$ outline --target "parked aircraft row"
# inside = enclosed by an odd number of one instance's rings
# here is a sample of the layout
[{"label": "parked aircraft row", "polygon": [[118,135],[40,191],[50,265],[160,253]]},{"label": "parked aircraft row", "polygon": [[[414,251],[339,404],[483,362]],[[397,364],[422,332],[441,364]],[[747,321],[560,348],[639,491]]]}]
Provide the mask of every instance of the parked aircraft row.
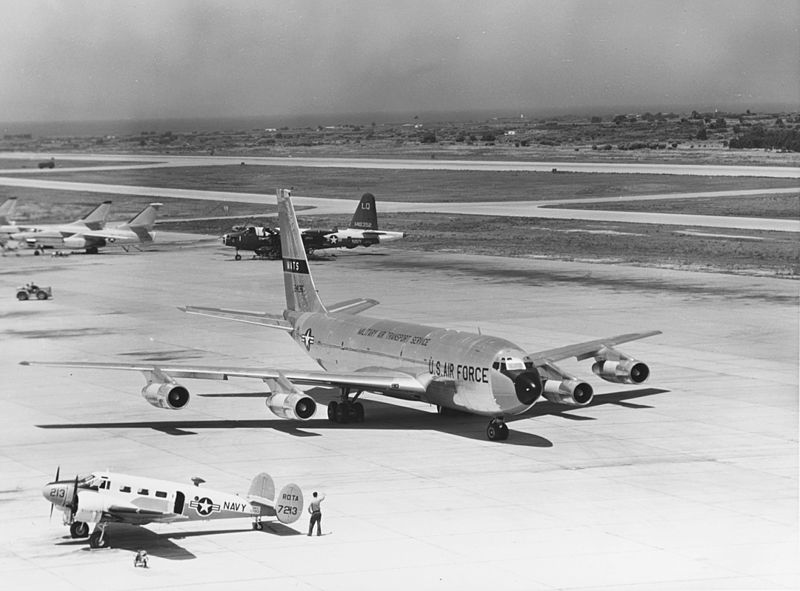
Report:
[{"label": "parked aircraft row", "polygon": [[363,422],[365,409],[358,399],[363,391],[375,392],[393,398],[427,402],[441,409],[452,409],[490,417],[485,433],[489,440],[504,440],[510,435],[504,419],[527,411],[541,398],[560,404],[583,407],[593,401],[592,385],[558,367],[555,363],[574,356],[578,361],[593,358],[592,372],[605,381],[621,384],[640,384],[649,377],[649,366],[615,348],[619,344],[659,334],[657,330],[625,334],[529,352],[504,338],[359,315],[379,303],[372,299],[356,298],[325,307],[313,281],[302,236],[288,190],[277,191],[286,307],[281,315],[188,305],[184,312],[248,323],[285,331],[322,369],[315,371],[262,367],[246,368],[173,365],[156,363],[21,362],[64,367],[142,371],[147,383],[141,391],[147,402],[158,408],[178,410],[186,406],[190,398],[189,390],[175,380],[181,378],[226,380],[232,377],[262,379],[271,391],[265,400],[268,409],[281,418],[306,421],[314,416],[317,404],[300,386],[329,385],[340,390],[339,400],[328,403],[327,416],[333,422]]},{"label": "parked aircraft row", "polygon": [[106,228],[107,219],[111,208],[111,201],[104,201],[82,217],[70,223],[60,224],[19,225],[11,220],[16,204],[16,198],[10,198],[0,206],[0,242],[7,247],[22,245],[34,249],[37,255],[47,248],[74,250],[83,250],[89,254],[96,254],[99,248],[113,245],[125,248],[136,245],[149,243],[154,240],[154,228],[157,212],[162,203],[151,203],[127,222]]},{"label": "parked aircraft row", "polygon": [[[317,250],[336,248],[346,248],[351,249],[359,246],[368,247],[372,245],[394,241],[405,237],[405,233],[380,230],[378,224],[376,202],[373,193],[364,193],[361,198],[349,226],[344,229],[335,228],[325,229],[300,229],[306,254],[310,255]],[[223,245],[236,248],[235,260],[241,260],[240,251],[252,251],[258,256],[270,259],[281,259],[281,242],[279,229],[265,226],[250,225],[236,228],[232,232],[222,236]]]}]

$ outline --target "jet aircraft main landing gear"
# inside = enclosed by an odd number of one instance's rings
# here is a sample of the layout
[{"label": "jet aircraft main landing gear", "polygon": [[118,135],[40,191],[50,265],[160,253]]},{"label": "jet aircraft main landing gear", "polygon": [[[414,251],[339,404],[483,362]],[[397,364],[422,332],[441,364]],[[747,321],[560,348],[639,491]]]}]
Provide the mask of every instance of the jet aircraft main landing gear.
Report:
[{"label": "jet aircraft main landing gear", "polygon": [[487,438],[492,441],[502,441],[507,439],[509,435],[509,431],[507,426],[502,418],[494,418],[489,423],[486,429]]},{"label": "jet aircraft main landing gear", "polygon": [[361,392],[360,391],[350,400],[349,395],[350,389],[345,387],[342,390],[340,401],[330,401],[327,408],[328,419],[333,422],[338,423],[349,423],[354,422],[359,423],[364,422],[365,415],[363,405],[357,399]]}]

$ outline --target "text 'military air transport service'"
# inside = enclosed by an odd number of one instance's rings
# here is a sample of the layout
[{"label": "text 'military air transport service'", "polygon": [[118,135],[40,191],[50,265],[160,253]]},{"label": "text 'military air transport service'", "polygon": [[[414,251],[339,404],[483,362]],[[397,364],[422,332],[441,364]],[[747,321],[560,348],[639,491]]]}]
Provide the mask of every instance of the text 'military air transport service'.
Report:
[{"label": "text 'military air transport service'", "polygon": [[219,368],[145,363],[21,362],[27,364],[141,371],[148,382],[141,392],[150,405],[167,409],[183,409],[191,398],[188,389],[174,380],[181,378],[226,380],[231,377],[262,379],[271,390],[265,404],[278,417],[307,421],[315,414],[316,401],[299,389],[299,385],[325,385],[339,388],[341,398],[328,404],[327,417],[334,422],[364,421],[364,407],[357,399],[364,390],[400,399],[423,401],[442,409],[453,409],[490,417],[485,433],[490,440],[506,440],[509,434],[505,418],[525,412],[540,398],[564,405],[585,406],[594,399],[591,385],[565,372],[554,363],[574,356],[579,360],[594,358],[593,373],[610,383],[639,384],[648,379],[650,367],[614,348],[619,344],[659,334],[655,331],[631,333],[528,353],[510,341],[498,337],[359,315],[379,302],[368,299],[353,299],[326,307],[320,299],[312,278],[289,190],[278,190],[278,206],[281,235],[286,308],[282,315],[200,307],[185,307],[187,312],[255,324],[286,331],[323,370],[306,371],[272,368]]},{"label": "text 'military air transport service'", "polygon": [[[286,484],[276,496],[274,482],[268,474],[262,473],[253,478],[247,497],[200,487],[203,479],[193,478],[193,485],[104,471],[68,480],[59,480],[60,467],[54,480],[43,487],[42,494],[51,504],[51,515],[54,507],[62,511],[64,524],[69,526],[72,538],[88,538],[91,548],[104,547],[108,541],[105,530],[109,523],[122,523],[141,526],[151,523],[170,523],[186,521],[227,519],[248,517],[253,519],[253,529],[262,529],[262,518],[273,517],[285,525],[297,521],[302,514],[304,500],[301,489],[294,483]],[[95,526],[90,535],[88,526],[93,522]]]}]

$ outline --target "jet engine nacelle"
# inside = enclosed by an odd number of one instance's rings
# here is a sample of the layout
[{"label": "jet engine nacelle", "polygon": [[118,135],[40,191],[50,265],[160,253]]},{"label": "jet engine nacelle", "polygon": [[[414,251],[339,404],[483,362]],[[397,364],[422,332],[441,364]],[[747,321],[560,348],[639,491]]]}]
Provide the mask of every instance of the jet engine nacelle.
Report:
[{"label": "jet engine nacelle", "polygon": [[625,359],[616,361],[606,360],[597,361],[592,367],[592,371],[599,377],[609,382],[627,384],[638,384],[643,382],[649,377],[649,368],[645,363],[632,359]]},{"label": "jet engine nacelle", "polygon": [[545,380],[542,396],[550,402],[575,406],[584,406],[589,404],[593,398],[593,390],[590,384],[574,379],[564,379],[560,381],[556,380]]},{"label": "jet engine nacelle", "polygon": [[142,394],[149,404],[155,407],[173,410],[177,410],[186,406],[190,398],[190,394],[186,388],[174,382],[170,383],[156,382],[151,382],[141,390]]},{"label": "jet engine nacelle", "polygon": [[316,410],[316,402],[310,397],[301,393],[294,392],[292,393],[276,393],[266,398],[266,405],[272,413],[281,418],[300,420],[306,420],[311,418],[314,414]]},{"label": "jet engine nacelle", "polygon": [[87,241],[84,237],[80,236],[70,236],[63,238],[64,248],[77,249],[87,248]]}]

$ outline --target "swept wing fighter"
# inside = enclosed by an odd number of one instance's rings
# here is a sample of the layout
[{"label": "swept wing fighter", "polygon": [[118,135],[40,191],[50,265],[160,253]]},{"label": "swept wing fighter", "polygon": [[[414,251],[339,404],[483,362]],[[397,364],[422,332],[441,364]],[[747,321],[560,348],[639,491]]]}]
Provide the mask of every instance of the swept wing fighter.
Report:
[{"label": "swept wing fighter", "polygon": [[88,254],[96,254],[99,248],[114,245],[124,248],[135,245],[151,243],[154,238],[153,230],[157,212],[162,203],[151,203],[127,222],[106,229],[106,221],[111,202],[107,201],[81,220],[63,226],[39,226],[11,235],[12,240],[24,242],[31,248],[35,248],[38,252],[45,248],[60,248],[72,250],[84,250]]},{"label": "swept wing fighter", "polygon": [[555,362],[572,357],[582,360],[594,358],[593,373],[610,383],[639,384],[648,379],[650,367],[614,348],[619,344],[655,335],[661,331],[637,332],[530,352],[503,338],[406,322],[367,317],[359,314],[379,303],[370,299],[352,299],[330,306],[323,305],[313,281],[289,191],[278,190],[279,221],[284,231],[281,235],[286,308],[282,315],[192,306],[185,308],[185,312],[265,326],[285,331],[321,368],[318,372],[275,368],[239,368],[140,363],[49,362],[45,365],[141,371],[148,382],[141,393],[152,406],[175,410],[185,407],[191,397],[188,389],[175,380],[181,378],[226,380],[232,377],[263,379],[270,391],[265,404],[277,417],[304,421],[314,416],[317,403],[298,386],[323,385],[339,388],[339,400],[328,403],[327,416],[332,422],[363,422],[364,408],[357,398],[364,390],[395,398],[427,402],[441,409],[453,409],[490,417],[486,432],[489,440],[505,440],[509,433],[504,418],[526,412],[539,398],[572,406],[585,406],[593,400],[592,386],[563,370]]},{"label": "swept wing fighter", "polygon": [[[378,226],[375,198],[371,193],[365,193],[361,198],[348,228],[342,229],[335,228],[327,229],[300,229],[306,253],[311,254],[317,250],[335,248],[346,248],[350,249],[360,246],[367,247],[376,244],[389,242],[403,238],[406,233],[380,230]],[[224,245],[236,248],[235,260],[241,260],[240,251],[252,251],[259,256],[271,259],[281,259],[281,250],[280,229],[263,226],[247,225],[223,236],[222,241]]]},{"label": "swept wing fighter", "polygon": [[[276,497],[274,482],[268,474],[262,473],[253,478],[247,497],[212,490],[200,485],[204,480],[195,477],[192,483],[181,483],[110,472],[95,472],[87,476],[66,480],[59,480],[59,468],[54,480],[43,487],[42,494],[51,504],[51,516],[53,507],[63,512],[63,523],[68,525],[73,538],[88,538],[92,549],[107,545],[106,527],[110,523],[124,523],[140,526],[152,523],[171,523],[185,521],[249,518],[253,519],[253,529],[262,529],[262,518],[275,518],[283,524],[292,524],[303,514],[303,496],[300,487],[290,483],[283,487]],[[90,535],[90,524],[95,525]]]}]

